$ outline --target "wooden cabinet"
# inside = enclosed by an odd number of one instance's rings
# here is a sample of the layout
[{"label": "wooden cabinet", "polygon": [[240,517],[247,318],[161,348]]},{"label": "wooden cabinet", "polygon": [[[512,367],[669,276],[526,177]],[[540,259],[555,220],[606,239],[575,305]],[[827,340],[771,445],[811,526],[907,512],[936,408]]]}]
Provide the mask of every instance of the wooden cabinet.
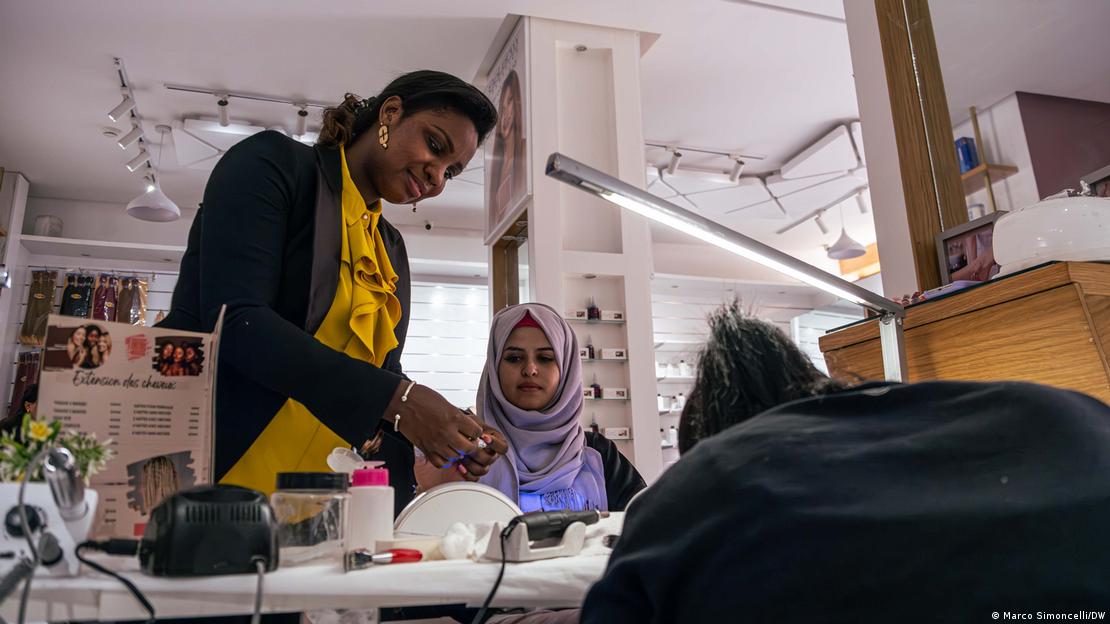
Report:
[{"label": "wooden cabinet", "polygon": [[[1110,367],[1106,356],[1110,349],[1110,263],[1060,262],[1040,267],[907,308],[905,331],[909,380],[1022,380],[1075,389],[1110,403]],[[827,334],[818,340],[832,376],[845,379],[883,379],[877,319],[872,319]]]}]

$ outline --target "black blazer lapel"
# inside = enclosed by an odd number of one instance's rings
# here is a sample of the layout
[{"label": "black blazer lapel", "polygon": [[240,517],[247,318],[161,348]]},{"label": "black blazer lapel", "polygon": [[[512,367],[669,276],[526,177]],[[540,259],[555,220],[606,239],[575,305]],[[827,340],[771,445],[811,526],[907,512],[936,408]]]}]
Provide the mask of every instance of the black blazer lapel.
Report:
[{"label": "black blazer lapel", "polygon": [[317,188],[314,223],[313,252],[309,298],[304,329],[311,334],[315,334],[333,303],[339,280],[341,241],[341,198],[342,188],[340,155],[337,149],[315,147],[317,171]]}]

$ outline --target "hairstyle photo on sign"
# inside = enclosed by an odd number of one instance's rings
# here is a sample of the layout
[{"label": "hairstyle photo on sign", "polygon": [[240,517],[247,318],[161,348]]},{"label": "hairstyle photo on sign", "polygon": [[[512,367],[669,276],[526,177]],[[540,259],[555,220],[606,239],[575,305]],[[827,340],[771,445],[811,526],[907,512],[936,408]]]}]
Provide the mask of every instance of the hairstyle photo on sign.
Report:
[{"label": "hairstyle photo on sign", "polygon": [[129,464],[127,468],[129,489],[127,494],[129,507],[146,515],[168,497],[181,490],[193,487],[196,483],[195,473],[189,466],[193,460],[191,452],[184,451],[175,453],[154,456]]},{"label": "hairstyle photo on sign", "polygon": [[112,351],[112,338],[109,332],[101,325],[94,323],[75,327],[49,327],[45,341],[44,369],[49,370],[59,370],[79,368],[86,369],[95,369],[107,363]]},{"label": "hairstyle photo on sign", "polygon": [[152,369],[167,377],[182,376],[199,376],[204,370],[204,358],[203,343],[195,337],[179,337],[170,336],[156,338],[155,351],[152,361]]},{"label": "hairstyle photo on sign", "polygon": [[943,232],[937,235],[937,248],[941,280],[944,285],[958,281],[986,281],[998,273],[1001,268],[994,258],[993,241],[994,222],[1005,212],[995,212]]},{"label": "hairstyle photo on sign", "polygon": [[528,90],[526,73],[524,29],[519,25],[508,41],[490,72],[486,94],[497,105],[498,121],[493,133],[492,146],[487,143],[486,160],[486,180],[487,236],[495,235],[506,218],[518,209],[530,192],[530,173],[527,144],[528,131],[526,94]]}]

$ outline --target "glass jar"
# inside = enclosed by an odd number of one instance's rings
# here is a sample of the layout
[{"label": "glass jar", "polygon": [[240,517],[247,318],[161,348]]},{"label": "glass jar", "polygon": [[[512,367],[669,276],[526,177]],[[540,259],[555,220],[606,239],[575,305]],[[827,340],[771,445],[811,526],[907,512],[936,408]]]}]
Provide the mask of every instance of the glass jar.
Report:
[{"label": "glass jar", "polygon": [[278,526],[278,537],[281,567],[311,564],[342,564],[345,551],[349,500],[348,487],[348,475],[344,473],[296,472],[278,474],[276,491],[270,496]]}]

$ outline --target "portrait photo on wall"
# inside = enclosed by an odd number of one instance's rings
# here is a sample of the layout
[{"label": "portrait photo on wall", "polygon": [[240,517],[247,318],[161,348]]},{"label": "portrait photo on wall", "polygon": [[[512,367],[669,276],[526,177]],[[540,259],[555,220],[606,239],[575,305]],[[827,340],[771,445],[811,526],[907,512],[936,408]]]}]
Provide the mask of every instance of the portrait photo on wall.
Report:
[{"label": "portrait photo on wall", "polygon": [[94,323],[72,327],[49,327],[45,340],[44,369],[49,370],[80,369],[95,369],[107,363],[112,353],[112,337],[104,326]]},{"label": "portrait photo on wall", "polygon": [[941,232],[936,239],[942,285],[958,281],[973,281],[980,282],[989,280],[999,272],[1001,266],[995,261],[993,245],[993,232],[996,220],[1005,213],[998,211]]},{"label": "portrait photo on wall", "polygon": [[193,459],[191,451],[184,451],[175,453],[158,455],[142,459],[127,466],[128,479],[127,506],[143,514],[147,514],[166,498],[180,490],[190,488],[196,485],[196,475],[191,466]]},{"label": "portrait photo on wall", "polygon": [[487,238],[498,233],[503,222],[517,211],[531,192],[528,141],[529,129],[527,100],[526,47],[523,22],[516,27],[490,72],[485,92],[498,110],[498,122],[486,144],[486,182]]},{"label": "portrait photo on wall", "polygon": [[200,376],[204,369],[204,352],[203,343],[193,337],[165,336],[155,338],[155,353],[152,360],[152,369],[166,377],[185,376]]}]

